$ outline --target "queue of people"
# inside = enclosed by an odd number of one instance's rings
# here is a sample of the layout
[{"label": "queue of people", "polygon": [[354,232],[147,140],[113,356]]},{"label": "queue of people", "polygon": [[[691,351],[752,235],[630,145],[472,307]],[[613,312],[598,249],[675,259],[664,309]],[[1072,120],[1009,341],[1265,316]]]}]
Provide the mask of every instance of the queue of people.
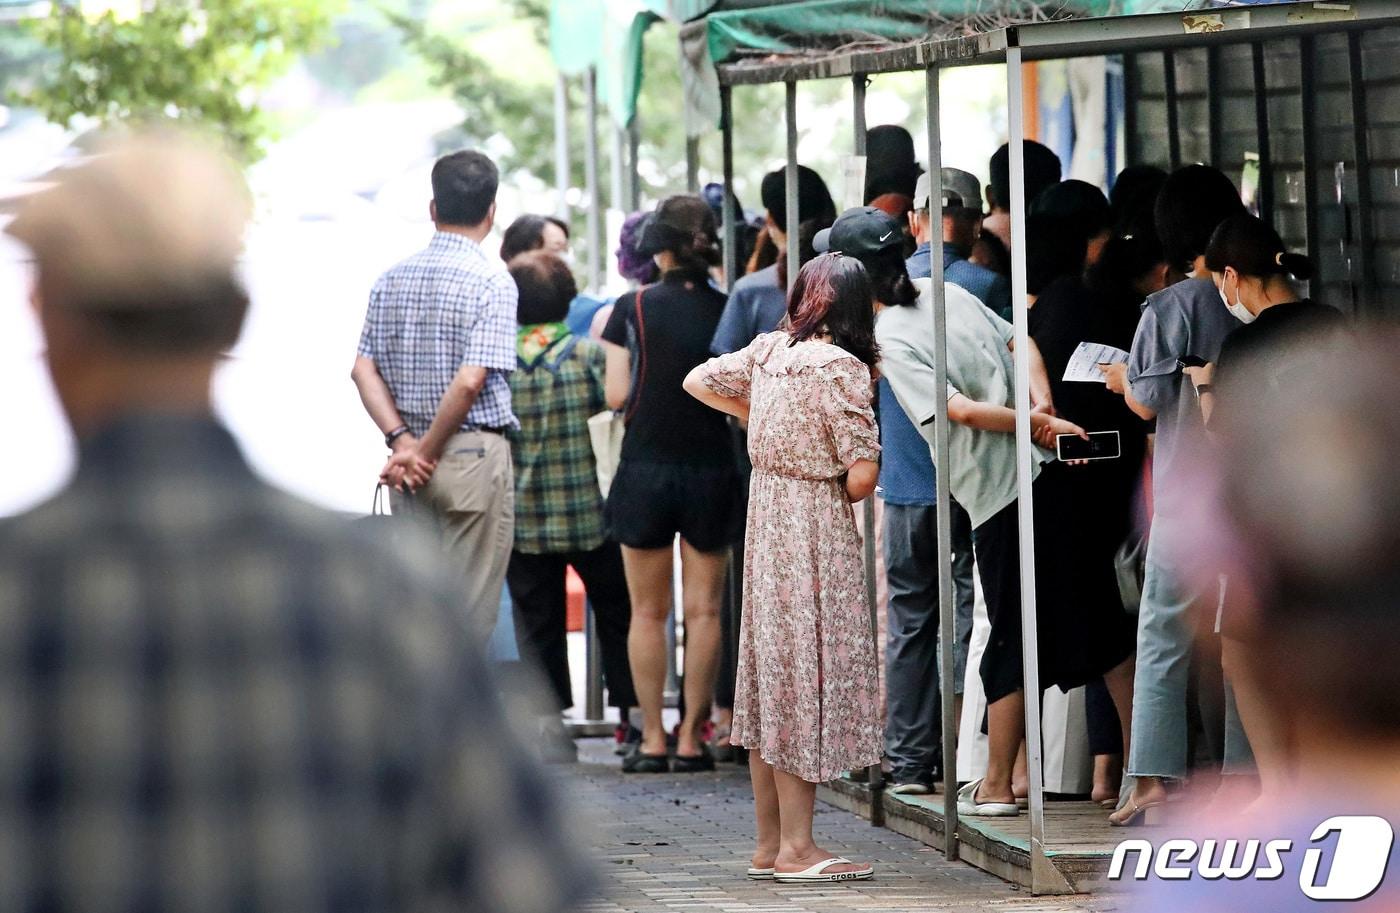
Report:
[{"label": "queue of people", "polygon": [[[502,263],[479,248],[494,215],[494,170],[475,152],[444,158],[433,178],[438,233],[426,251],[387,273],[373,292],[355,377],[392,453],[382,478],[400,490],[395,505],[431,514],[466,579],[469,618],[493,612],[503,575],[513,602],[521,655],[540,664],[562,711],[572,702],[565,636],[565,567],[581,575],[595,615],[610,703],[619,710],[624,772],[639,774],[713,770],[717,757],[747,755],[756,803],[758,843],[749,876],[813,882],[870,877],[870,867],[817,848],[811,831],[813,784],[883,762],[891,790],[927,794],[938,787],[941,758],[936,485],[947,484],[952,530],[958,714],[985,712],[963,698],[979,588],[988,626],[974,673],[985,702],[986,770],[959,785],[959,813],[1012,817],[1026,804],[1009,214],[1005,147],[991,161],[987,188],[960,169],[922,173],[901,127],[872,129],[867,204],[839,214],[820,175],[798,168],[799,274],[787,275],[788,216],[782,169],[759,184],[764,208],[744,274],[722,293],[718,208],[707,196],[674,195],[624,224],[619,266],[635,287],[609,303],[578,295],[565,260],[569,229],[553,218],[521,216],[506,231]],[[1231,180],[1211,166],[1124,171],[1108,196],[1085,181],[1063,181],[1053,152],[1028,140],[1026,225],[1038,661],[1042,688],[1084,688],[1093,795],[1115,825],[1141,824],[1172,799],[1176,786],[1214,764],[1218,803],[1241,806],[1286,787],[1289,743],[1261,693],[1265,677],[1232,640],[1230,623],[1207,625],[1192,611],[1202,600],[1231,601],[1225,581],[1212,588],[1190,563],[1192,474],[1216,424],[1249,385],[1287,375],[1245,369],[1344,330],[1340,313],[1298,297],[1294,282],[1311,277],[1311,264],[1246,210]],[[882,643],[866,609],[860,542],[850,504],[875,496],[886,597]],[[684,621],[680,723],[668,733],[662,720],[669,626],[674,604]],[[626,425],[606,497],[589,419],[609,409]],[[943,256],[948,387],[935,390],[932,256]],[[1111,459],[1075,459],[1058,453],[1067,440],[1113,436]],[[945,479],[935,478],[933,419],[943,397],[950,421]],[[1123,352],[1078,380],[1069,374],[1085,343]],[[937,239],[927,204],[939,194],[943,216]]]}]

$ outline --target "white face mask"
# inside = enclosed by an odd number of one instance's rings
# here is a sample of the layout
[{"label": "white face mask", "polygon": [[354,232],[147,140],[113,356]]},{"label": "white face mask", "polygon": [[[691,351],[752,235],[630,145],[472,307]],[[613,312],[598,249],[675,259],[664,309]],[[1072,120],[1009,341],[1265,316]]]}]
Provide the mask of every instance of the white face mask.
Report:
[{"label": "white face mask", "polygon": [[1250,324],[1256,319],[1256,315],[1249,310],[1242,302],[1238,300],[1233,304],[1231,304],[1224,290],[1223,280],[1222,285],[1217,289],[1222,301],[1231,315],[1244,324]]}]

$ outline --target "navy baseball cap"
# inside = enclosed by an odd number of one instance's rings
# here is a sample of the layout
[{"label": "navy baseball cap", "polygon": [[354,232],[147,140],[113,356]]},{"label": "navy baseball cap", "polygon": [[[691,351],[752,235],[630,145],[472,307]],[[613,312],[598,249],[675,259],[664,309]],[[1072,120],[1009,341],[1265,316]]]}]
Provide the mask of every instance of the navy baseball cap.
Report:
[{"label": "navy baseball cap", "polygon": [[887,248],[904,244],[903,230],[895,219],[880,209],[870,206],[850,208],[839,216],[832,226],[817,233],[813,240],[814,250],[819,253],[838,251],[853,256],[860,256],[876,253]]}]

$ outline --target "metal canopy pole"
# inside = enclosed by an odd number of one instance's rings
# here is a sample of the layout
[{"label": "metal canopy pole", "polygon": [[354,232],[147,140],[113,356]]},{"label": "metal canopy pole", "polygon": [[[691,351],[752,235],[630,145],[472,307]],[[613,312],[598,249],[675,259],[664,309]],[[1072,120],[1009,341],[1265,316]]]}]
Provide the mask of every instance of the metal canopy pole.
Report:
[{"label": "metal canopy pole", "polygon": [[787,259],[788,288],[794,283],[800,268],[799,233],[799,211],[797,147],[798,139],[796,103],[797,95],[797,82],[790,81],[785,83],[786,99],[786,160],[785,183]]},{"label": "metal canopy pole", "polygon": [[628,212],[635,212],[641,210],[641,192],[639,162],[640,133],[639,114],[634,114],[632,119],[627,128],[628,166]]},{"label": "metal canopy pole", "polygon": [[699,174],[699,138],[687,136],[685,144],[686,176],[687,193],[698,193],[700,189]]},{"label": "metal canopy pole", "polygon": [[864,74],[858,73],[852,76],[853,110],[854,135],[855,139],[854,155],[866,155],[867,120],[866,115],[866,96],[870,78]]},{"label": "metal canopy pole", "polygon": [[608,132],[609,140],[609,160],[610,190],[608,198],[610,208],[626,213],[626,185],[625,170],[626,139],[625,128],[610,123]]},{"label": "metal canopy pole", "polygon": [[722,147],[723,196],[722,209],[722,244],[723,266],[726,293],[731,293],[738,276],[738,260],[736,222],[737,215],[734,204],[733,177],[732,89],[726,85],[720,88]]},{"label": "metal canopy pole", "polygon": [[[958,720],[955,713],[956,691],[954,662],[955,608],[952,563],[951,499],[947,481],[951,476],[948,465],[949,436],[950,432],[946,396],[936,396],[934,461],[935,465],[938,604],[939,608],[939,641],[943,771],[944,850],[946,858],[953,860],[959,857],[957,801],[956,740]],[[945,305],[946,297],[942,251],[943,194],[942,190],[940,70],[935,65],[926,69],[927,138],[930,191],[927,205],[930,230],[929,260],[933,303],[934,356],[934,390],[946,390],[948,365],[946,344],[947,328]]]},{"label": "metal canopy pole", "polygon": [[569,219],[568,191],[570,184],[570,170],[568,136],[568,110],[566,77],[561,73],[556,76],[554,97],[555,168],[556,198],[555,215],[567,223]]},{"label": "metal canopy pole", "polygon": [[[1317,119],[1316,113],[1317,97],[1315,40],[1311,35],[1305,35],[1299,39],[1302,148],[1304,179],[1304,197],[1307,255],[1320,270],[1321,243],[1319,217],[1319,200],[1318,155],[1316,127]],[[1319,273],[1309,281],[1309,295],[1316,298],[1323,282]]]},{"label": "metal canopy pole", "polygon": [[1027,287],[1026,209],[1024,163],[1024,118],[1022,92],[1022,50],[1013,44],[1006,53],[1011,194],[1012,260],[1012,299],[1014,323],[1015,393],[1019,544],[1025,733],[1029,787],[1031,887],[1034,894],[1072,893],[1073,889],[1046,854],[1041,731],[1041,696],[1039,684],[1032,461],[1033,455],[1030,416],[1030,372]]},{"label": "metal canopy pole", "polygon": [[1124,98],[1123,117],[1125,166],[1133,166],[1141,163],[1141,148],[1138,134],[1139,126],[1138,106],[1140,102],[1140,79],[1137,54],[1127,53],[1122,56]]},{"label": "metal canopy pole", "polygon": [[1260,216],[1264,221],[1273,224],[1274,181],[1271,160],[1268,89],[1266,77],[1264,45],[1257,42],[1251,45],[1259,164],[1258,193]]},{"label": "metal canopy pole", "polygon": [[602,271],[602,236],[599,212],[600,197],[599,180],[596,70],[590,66],[585,73],[586,110],[585,149],[585,185],[587,200],[586,222],[587,252],[587,288],[595,293],[599,288]]},{"label": "metal canopy pole", "polygon": [[[866,600],[877,663],[882,665],[883,653],[879,637],[879,623],[878,588],[876,576],[877,548],[877,529],[874,495],[862,502],[861,519],[863,530],[863,563]],[[866,151],[866,121],[865,108],[867,79],[858,73],[852,79],[853,125],[853,151],[855,155],[864,155]],[[883,771],[878,763],[867,768],[867,779],[873,790],[883,789]],[[880,802],[872,802],[871,825],[883,824],[883,809]]]},{"label": "metal canopy pole", "polygon": [[1376,302],[1374,273],[1372,267],[1372,206],[1371,167],[1369,147],[1369,123],[1361,46],[1362,32],[1349,32],[1348,37],[1348,48],[1354,148],[1356,163],[1357,201],[1357,215],[1355,233],[1356,264],[1353,272],[1354,284],[1357,288],[1356,316],[1371,316],[1368,312]]},{"label": "metal canopy pole", "polygon": [[1167,116],[1170,169],[1174,170],[1181,167],[1181,150],[1176,72],[1176,54],[1172,51],[1165,51],[1163,55],[1164,71],[1164,93]]},{"label": "metal canopy pole", "polygon": [[1220,81],[1222,50],[1221,46],[1212,46],[1206,49],[1207,59],[1207,68],[1206,85],[1208,112],[1208,149],[1209,161],[1218,167],[1223,161],[1223,87]]}]

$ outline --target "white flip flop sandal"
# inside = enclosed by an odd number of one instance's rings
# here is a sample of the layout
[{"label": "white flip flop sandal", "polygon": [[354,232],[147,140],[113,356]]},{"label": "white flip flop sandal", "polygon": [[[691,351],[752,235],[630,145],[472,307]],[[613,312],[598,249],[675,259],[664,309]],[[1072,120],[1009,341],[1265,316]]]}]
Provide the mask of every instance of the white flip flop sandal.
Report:
[{"label": "white flip flop sandal", "polygon": [[974,817],[1014,817],[1020,813],[1017,803],[991,802],[978,802],[975,794],[983,781],[980,777],[968,783],[958,791],[957,810],[959,815]]},{"label": "white flip flop sandal", "polygon": [[873,875],[873,868],[869,866],[853,871],[831,873],[825,870],[835,865],[853,865],[850,860],[837,856],[822,861],[804,870],[797,872],[774,872],[773,879],[780,883],[829,883],[870,879]]},{"label": "white flip flop sandal", "polygon": [[754,880],[770,880],[774,878],[775,868],[761,868],[749,867],[747,870],[747,878]]}]

